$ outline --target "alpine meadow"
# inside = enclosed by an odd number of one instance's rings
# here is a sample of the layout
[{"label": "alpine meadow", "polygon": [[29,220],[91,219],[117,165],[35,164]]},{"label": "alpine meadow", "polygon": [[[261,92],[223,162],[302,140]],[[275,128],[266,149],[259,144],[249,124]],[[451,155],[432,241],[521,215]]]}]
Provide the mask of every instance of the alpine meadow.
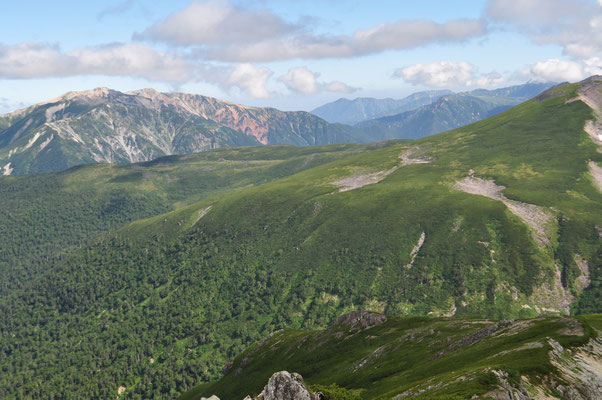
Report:
[{"label": "alpine meadow", "polygon": [[440,0],[414,4],[385,0],[369,3],[217,0],[178,0],[171,3],[111,0],[101,5],[59,0],[54,6],[34,0],[35,13],[14,2],[0,19],[6,42],[0,41],[0,258],[0,399],[346,400],[593,400],[602,398],[602,43],[602,2],[591,0],[478,0],[454,4]]}]

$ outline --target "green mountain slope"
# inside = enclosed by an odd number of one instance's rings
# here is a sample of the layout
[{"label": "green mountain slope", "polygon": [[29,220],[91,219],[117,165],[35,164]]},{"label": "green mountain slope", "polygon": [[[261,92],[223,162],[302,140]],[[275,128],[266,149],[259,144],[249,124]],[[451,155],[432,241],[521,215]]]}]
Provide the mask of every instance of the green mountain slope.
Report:
[{"label": "green mountain slope", "polygon": [[180,400],[194,400],[216,394],[220,399],[242,399],[247,395],[257,396],[273,373],[282,370],[295,371],[301,374],[309,388],[337,398],[386,399],[396,398],[421,399],[530,399],[547,394],[550,398],[595,399],[602,388],[602,376],[600,369],[602,315],[575,318],[551,317],[526,320],[493,321],[474,319],[410,318],[390,318],[384,321],[377,315],[355,313],[342,318],[325,330],[309,331],[286,330],[278,332],[249,348],[228,365],[226,375],[216,383],[200,386],[181,396]]},{"label": "green mountain slope", "polygon": [[493,90],[478,89],[470,92],[447,95],[442,96],[431,104],[428,104],[414,110],[364,121],[358,124],[357,128],[374,138],[383,139],[391,139],[400,138],[415,139],[424,137],[463,126],[483,119],[508,109],[533,97],[552,86],[554,84],[548,83],[537,84],[530,83],[526,84]]},{"label": "green mountain slope", "polygon": [[416,109],[422,106],[430,104],[441,96],[452,94],[450,90],[434,90],[415,93],[402,99],[392,99],[358,98],[351,100],[342,98],[330,103],[325,104],[311,111],[311,113],[320,117],[331,123],[340,123],[353,125],[362,121],[396,114]]},{"label": "green mountain slope", "polygon": [[[38,397],[114,397],[123,386],[122,398],[170,398],[198,383],[221,376],[221,366],[254,342],[281,328],[313,328],[325,326],[342,313],[356,309],[366,309],[402,316],[416,315],[502,318],[531,317],[543,313],[600,313],[602,249],[598,226],[602,226],[602,195],[595,179],[602,155],[584,128],[597,115],[585,102],[600,94],[600,81],[561,86],[505,112],[466,127],[410,143],[393,141],[366,147],[343,147],[353,155],[260,185],[206,198],[170,213],[139,221],[99,236],[0,301],[0,369],[0,396],[7,398]],[[270,148],[256,148],[257,156]],[[132,175],[132,183],[143,179]]]},{"label": "green mountain slope", "polygon": [[241,146],[267,144],[317,145],[353,141],[352,128],[329,123],[306,112],[283,112],[275,109],[247,107],[207,97],[178,93],[163,94],[150,89],[124,93],[104,88],[100,88],[87,92],[70,92],[56,99],[5,115],[0,117],[0,170],[4,176],[38,172],[59,171],[75,165],[103,162],[107,163],[147,161],[164,155],[192,153],[227,146]]},{"label": "green mountain slope", "polygon": [[275,146],[261,150],[255,148],[227,149],[192,155],[163,157],[147,163],[112,165],[92,165],[74,168],[62,173],[0,178],[0,196],[3,206],[0,210],[0,298],[15,288],[21,287],[38,274],[52,268],[63,257],[74,249],[85,244],[90,238],[101,232],[117,228],[129,222],[162,214],[195,202],[220,195],[226,192],[260,184],[351,155],[362,148],[356,145],[340,145],[328,147],[295,148]]}]

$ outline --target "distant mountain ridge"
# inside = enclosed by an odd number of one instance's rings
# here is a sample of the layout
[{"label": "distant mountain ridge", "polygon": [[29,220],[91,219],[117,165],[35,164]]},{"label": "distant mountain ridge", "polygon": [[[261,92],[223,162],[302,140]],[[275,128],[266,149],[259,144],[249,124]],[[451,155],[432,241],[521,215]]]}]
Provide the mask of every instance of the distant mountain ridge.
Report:
[{"label": "distant mountain ridge", "polygon": [[356,142],[371,142],[390,139],[414,139],[466,125],[505,110],[538,94],[552,84],[526,84],[492,91],[482,90],[457,94],[447,91],[420,92],[401,100],[357,99],[353,101],[340,101],[337,106],[349,106],[347,115],[360,112],[362,117],[399,111],[400,107],[413,110],[361,122],[354,126],[328,122],[324,119],[305,111],[285,112],[272,108],[250,107],[206,96],[182,93],[161,93],[153,89],[145,89],[124,93],[106,88],[99,88],[82,92],[69,92],[57,98],[0,116],[0,175],[13,175],[64,170],[77,165],[95,163],[115,163],[148,161],[165,155],[194,153],[222,147],[290,144],[298,146]]},{"label": "distant mountain ridge", "polygon": [[411,139],[416,139],[453,129],[478,121],[504,111],[537,95],[555,85],[554,83],[528,83],[526,84],[492,90],[478,89],[473,91],[442,96],[431,104],[420,107],[415,110],[365,121],[358,123],[355,127],[373,137],[377,137],[381,140],[398,138]]},{"label": "distant mountain ridge", "polygon": [[431,103],[444,95],[453,94],[452,90],[434,90],[415,93],[401,99],[394,99],[390,98],[380,99],[364,97],[351,100],[342,98],[314,109],[310,112],[332,123],[340,123],[353,125],[359,122],[372,119],[414,110],[420,107]]},{"label": "distant mountain ridge", "polygon": [[74,165],[103,162],[113,163],[146,161],[165,155],[197,152],[227,146],[278,144],[311,145],[354,141],[350,128],[331,124],[307,112],[285,112],[270,108],[249,107],[205,96],[181,93],[160,93],[153,89],[146,89],[125,93],[105,88],[99,88],[83,92],[69,92],[55,99],[0,116],[0,169],[4,175],[65,170]]}]

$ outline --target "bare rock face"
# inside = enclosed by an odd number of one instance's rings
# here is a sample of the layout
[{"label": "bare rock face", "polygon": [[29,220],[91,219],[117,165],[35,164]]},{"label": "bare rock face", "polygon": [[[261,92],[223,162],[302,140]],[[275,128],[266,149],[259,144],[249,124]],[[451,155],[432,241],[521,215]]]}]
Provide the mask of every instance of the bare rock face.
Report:
[{"label": "bare rock face", "polygon": [[286,371],[281,371],[272,375],[262,393],[257,398],[261,400],[312,400],[313,396],[306,387],[300,374],[294,373],[290,373]]},{"label": "bare rock face", "polygon": [[343,325],[348,326],[351,328],[355,328],[364,329],[373,326],[379,325],[387,321],[386,316],[381,314],[360,310],[358,311],[354,311],[343,315],[336,320],[333,325]]}]

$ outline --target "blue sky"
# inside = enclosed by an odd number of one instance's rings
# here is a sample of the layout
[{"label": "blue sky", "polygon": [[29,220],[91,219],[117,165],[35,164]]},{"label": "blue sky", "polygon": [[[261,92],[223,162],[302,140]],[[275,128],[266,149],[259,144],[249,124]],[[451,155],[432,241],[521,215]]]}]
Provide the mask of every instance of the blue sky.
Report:
[{"label": "blue sky", "polygon": [[244,104],[271,106],[287,110],[312,108],[341,97],[353,98],[363,96],[399,98],[420,90],[446,88],[459,91],[482,87],[500,87],[529,81],[574,81],[602,72],[602,0],[425,0],[421,1],[389,0],[296,0],[203,0],[195,1],[109,0],[101,2],[23,0],[18,2],[4,2],[0,15],[0,113],[55,97],[65,92],[104,86],[123,91],[152,87],[162,91],[181,91],[218,97]]}]

